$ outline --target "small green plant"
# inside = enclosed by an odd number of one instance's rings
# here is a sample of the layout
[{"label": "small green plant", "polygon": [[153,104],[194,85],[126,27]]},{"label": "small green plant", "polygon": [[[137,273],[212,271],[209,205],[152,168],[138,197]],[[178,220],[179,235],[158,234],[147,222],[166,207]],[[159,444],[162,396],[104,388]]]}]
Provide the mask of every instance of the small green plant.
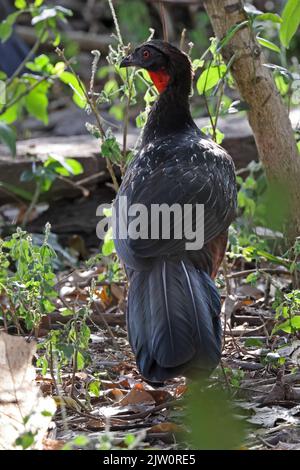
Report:
[{"label": "small green plant", "polygon": [[20,335],[25,329],[33,334],[38,328],[41,321],[44,316],[52,312],[55,308],[54,303],[58,293],[54,290],[55,280],[55,275],[53,271],[53,263],[56,257],[56,254],[48,242],[50,231],[50,225],[46,224],[44,240],[41,246],[34,244],[31,236],[19,227],[9,240],[0,240],[0,289],[2,294],[0,308],[0,319],[6,329],[9,329],[13,324]]},{"label": "small green plant", "polygon": [[273,330],[273,334],[279,331],[294,335],[298,334],[300,330],[300,290],[294,290],[289,293],[283,294],[282,299],[280,303],[277,301],[274,306],[276,309],[276,316],[277,324]]}]

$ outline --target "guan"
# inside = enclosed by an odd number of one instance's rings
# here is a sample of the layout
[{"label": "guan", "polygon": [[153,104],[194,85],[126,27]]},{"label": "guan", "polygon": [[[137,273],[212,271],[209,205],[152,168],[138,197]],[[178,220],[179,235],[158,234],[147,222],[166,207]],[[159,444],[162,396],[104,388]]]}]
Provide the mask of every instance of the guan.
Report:
[{"label": "guan", "polygon": [[[152,40],[137,47],[134,52],[122,60],[120,67],[133,66],[146,69],[159,93],[159,97],[151,108],[138,150],[129,165],[114,204],[116,217],[114,236],[116,250],[125,267],[129,282],[127,310],[127,324],[129,341],[135,355],[137,365],[143,377],[151,383],[160,383],[180,375],[201,376],[209,375],[220,362],[222,348],[221,321],[220,317],[221,301],[214,280],[226,251],[228,228],[236,214],[236,186],[234,164],[225,150],[208,138],[198,129],[191,116],[189,102],[193,76],[190,59],[187,55],[169,43],[159,40]],[[204,206],[202,248],[187,249],[187,236],[175,237],[175,227],[183,224],[183,218],[170,214],[170,238],[164,236],[161,227],[155,236],[125,237],[120,235],[120,226],[123,215],[120,208],[121,202],[127,198],[126,224],[133,220],[129,209],[135,204],[143,205],[151,215],[151,208],[161,204],[171,208],[175,204],[182,208],[189,207],[193,230],[197,225],[197,206]]]}]

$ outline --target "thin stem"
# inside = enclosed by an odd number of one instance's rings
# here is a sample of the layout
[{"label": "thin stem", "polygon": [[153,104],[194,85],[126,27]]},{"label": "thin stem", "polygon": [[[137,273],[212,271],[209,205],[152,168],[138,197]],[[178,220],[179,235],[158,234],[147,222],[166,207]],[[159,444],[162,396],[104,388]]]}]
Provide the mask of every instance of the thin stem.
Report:
[{"label": "thin stem", "polygon": [[41,188],[39,183],[37,183],[36,186],[35,191],[33,195],[32,199],[28,208],[24,216],[22,225],[23,227],[26,226],[30,216],[33,209],[37,203],[41,192]]},{"label": "thin stem", "polygon": [[45,76],[35,82],[32,86],[28,88],[22,93],[4,106],[0,111],[1,111],[1,115],[5,113],[7,109],[8,109],[18,102],[19,101],[25,96],[27,95],[37,87],[38,85],[46,80],[48,80],[50,77]]},{"label": "thin stem", "polygon": [[134,80],[134,76],[135,72],[134,71],[131,77],[130,76],[127,68],[126,71],[126,79],[128,87],[128,93],[126,107],[124,122],[123,129],[123,158],[121,162],[121,173],[123,177],[125,173],[127,146],[128,124],[129,122],[129,110],[131,99],[133,87]]},{"label": "thin stem", "polygon": [[[95,117],[98,129],[102,140],[105,140],[105,132],[101,122],[101,118],[99,113],[97,107],[94,94],[92,92],[92,96],[89,95],[82,83],[80,78],[72,66],[70,62],[66,58],[62,49],[56,48],[56,52],[60,58],[61,58],[72,73],[76,78],[83,93]],[[111,161],[107,158],[105,158],[107,169],[109,173],[113,183],[114,190],[118,193],[119,185]]]},{"label": "thin stem", "polygon": [[108,0],[109,5],[112,15],[116,31],[118,40],[121,45],[124,45],[120,29],[116,13],[114,7],[113,2],[112,0]]},{"label": "thin stem", "polygon": [[163,37],[165,41],[168,41],[168,33],[166,23],[165,7],[164,3],[160,1],[159,3],[160,13],[161,20],[162,24],[163,32]]}]

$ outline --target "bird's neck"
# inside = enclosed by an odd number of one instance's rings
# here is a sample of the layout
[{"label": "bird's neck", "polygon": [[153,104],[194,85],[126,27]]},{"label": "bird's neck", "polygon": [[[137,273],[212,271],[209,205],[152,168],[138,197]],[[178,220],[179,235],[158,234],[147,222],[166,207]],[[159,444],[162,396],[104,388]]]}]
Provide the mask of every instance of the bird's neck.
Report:
[{"label": "bird's neck", "polygon": [[145,145],[157,139],[174,133],[178,133],[189,128],[196,127],[190,113],[189,97],[191,86],[191,78],[185,80],[171,81],[161,93],[158,99],[153,106],[149,114],[147,122],[144,129],[142,144]]}]

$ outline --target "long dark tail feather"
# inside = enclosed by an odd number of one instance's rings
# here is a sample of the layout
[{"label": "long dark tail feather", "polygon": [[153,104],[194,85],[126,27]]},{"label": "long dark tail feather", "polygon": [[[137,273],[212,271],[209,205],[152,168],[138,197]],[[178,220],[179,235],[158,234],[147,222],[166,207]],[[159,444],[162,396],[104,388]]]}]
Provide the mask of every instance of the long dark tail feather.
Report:
[{"label": "long dark tail feather", "polygon": [[190,369],[199,369],[199,374],[205,371],[209,373],[216,367],[220,360],[221,352],[220,298],[216,287],[206,272],[196,269],[193,264],[188,261],[176,261],[162,259],[155,261],[150,271],[129,271],[130,285],[129,289],[127,317],[129,340],[136,357],[138,367],[143,376],[151,382],[160,382],[185,373]]}]

